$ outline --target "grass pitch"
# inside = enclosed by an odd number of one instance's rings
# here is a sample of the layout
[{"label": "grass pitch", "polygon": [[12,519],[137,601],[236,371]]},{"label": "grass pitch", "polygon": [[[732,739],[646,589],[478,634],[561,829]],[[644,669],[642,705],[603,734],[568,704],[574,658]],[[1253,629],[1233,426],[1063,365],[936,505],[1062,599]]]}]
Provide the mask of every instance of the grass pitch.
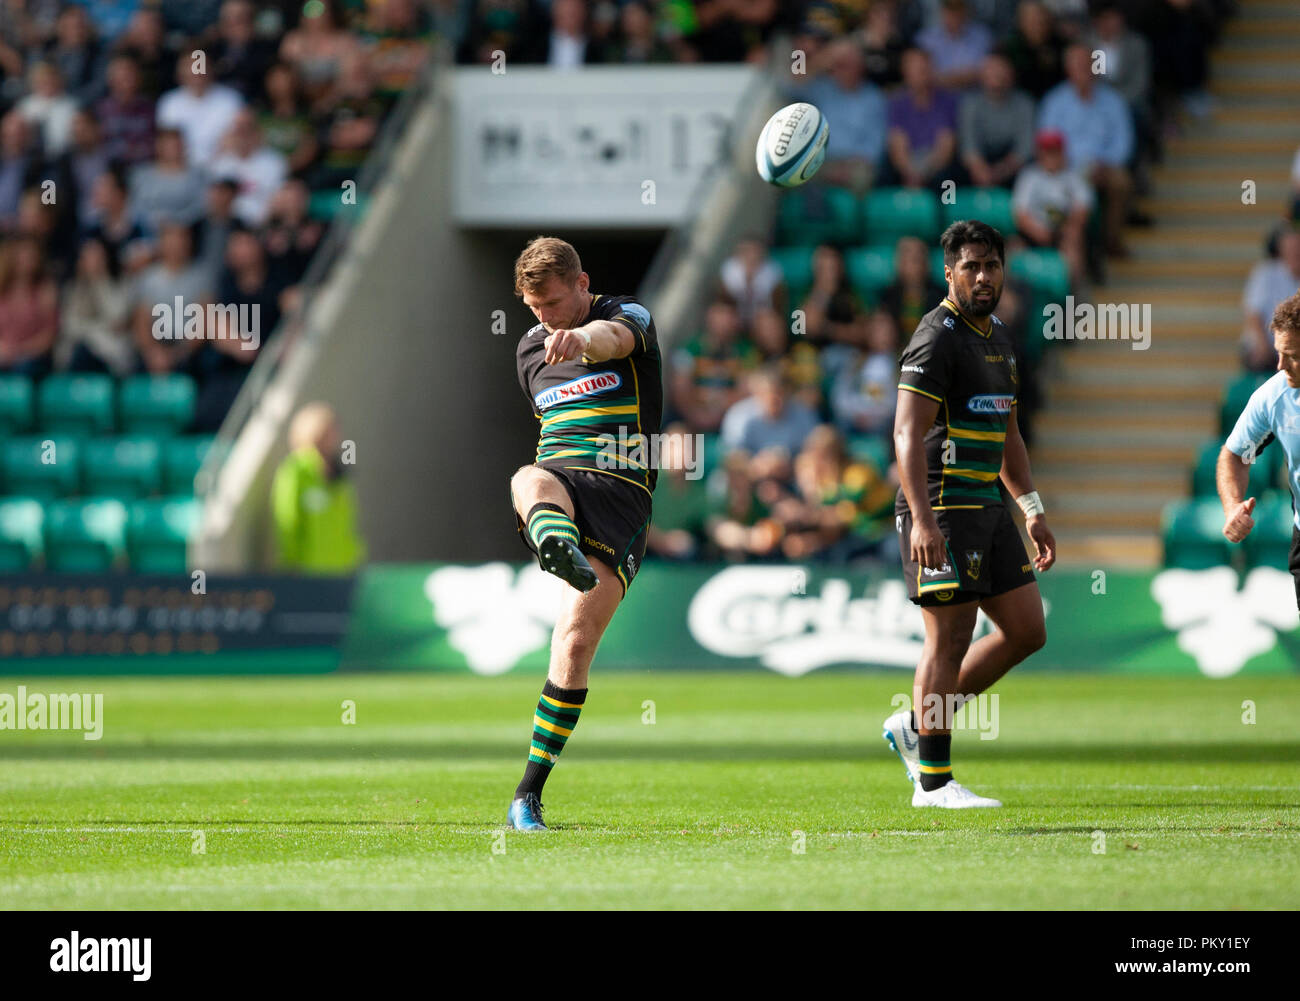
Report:
[{"label": "grass pitch", "polygon": [[[505,833],[504,812],[523,765],[541,677],[349,676],[282,679],[21,679],[29,691],[104,692],[105,730],[97,743],[73,733],[0,731],[0,907],[21,909],[537,908],[541,887],[563,885],[562,904],[571,908],[1300,908],[1300,678],[1162,679],[1014,674],[999,687],[998,738],[958,732],[953,757],[957,780],[1008,805],[993,811],[913,810],[903,768],[878,736],[893,694],[908,689],[908,675],[825,672],[795,680],[760,674],[601,673],[598,668],[582,719],[544,793],[549,835]],[[343,724],[344,700],[355,701],[355,724]],[[1243,723],[1243,701],[1254,703],[1257,723]],[[0,691],[14,692],[19,679],[0,679]]]}]

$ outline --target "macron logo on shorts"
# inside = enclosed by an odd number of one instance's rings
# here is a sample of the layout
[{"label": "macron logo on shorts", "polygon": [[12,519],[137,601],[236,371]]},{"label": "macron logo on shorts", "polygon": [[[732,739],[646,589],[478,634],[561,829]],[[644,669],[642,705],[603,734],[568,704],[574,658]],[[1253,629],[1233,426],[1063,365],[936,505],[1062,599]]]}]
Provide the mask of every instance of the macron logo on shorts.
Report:
[{"label": "macron logo on shorts", "polygon": [[620,387],[624,382],[617,372],[610,371],[582,377],[535,394],[535,403],[539,411],[558,404],[611,391]]}]

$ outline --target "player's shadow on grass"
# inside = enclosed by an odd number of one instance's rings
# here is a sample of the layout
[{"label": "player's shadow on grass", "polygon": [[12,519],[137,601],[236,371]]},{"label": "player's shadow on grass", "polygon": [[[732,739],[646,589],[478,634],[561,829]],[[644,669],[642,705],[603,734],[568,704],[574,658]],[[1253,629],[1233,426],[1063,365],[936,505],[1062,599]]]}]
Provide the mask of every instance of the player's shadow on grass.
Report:
[{"label": "player's shadow on grass", "polygon": [[[103,761],[170,760],[367,761],[453,762],[461,760],[516,762],[522,755],[520,742],[412,741],[264,741],[233,743],[196,741],[138,743],[114,742],[108,734],[103,741],[45,741],[14,744],[0,740],[0,761]],[[1189,733],[1187,741],[1138,744],[1120,742],[1091,744],[978,741],[959,739],[958,752],[962,761],[1029,763],[1225,764],[1300,763],[1300,741],[1243,741],[1197,744]],[[897,765],[897,759],[877,740],[829,742],[789,740],[765,743],[757,733],[753,741],[677,742],[670,740],[634,740],[592,739],[566,750],[567,761],[726,762],[764,761],[777,763],[842,762]]]}]

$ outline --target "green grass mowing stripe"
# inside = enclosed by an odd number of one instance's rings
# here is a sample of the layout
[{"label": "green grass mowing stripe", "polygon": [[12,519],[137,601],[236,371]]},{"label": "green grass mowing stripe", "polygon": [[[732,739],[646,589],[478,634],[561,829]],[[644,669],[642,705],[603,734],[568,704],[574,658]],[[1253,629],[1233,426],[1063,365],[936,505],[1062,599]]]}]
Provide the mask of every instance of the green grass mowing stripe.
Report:
[{"label": "green grass mowing stripe", "polygon": [[[952,757],[959,780],[1007,801],[1006,809],[955,814],[912,810],[902,767],[877,736],[892,694],[906,689],[906,676],[838,673],[808,676],[602,674],[545,795],[554,831],[539,838],[502,832],[503,811],[525,759],[538,678],[332,676],[306,679],[45,679],[28,689],[105,692],[105,737],[97,743],[69,734],[0,732],[0,898],[13,907],[522,907],[556,868],[579,874],[565,902],[574,907],[1296,907],[1298,902],[1296,743],[1290,723],[1300,706],[1300,684],[1293,679],[1142,679],[1012,675],[1000,689],[998,737],[958,732]],[[939,877],[942,899],[900,895],[924,874]],[[357,702],[357,725],[340,723],[342,699]],[[1256,703],[1257,724],[1241,722],[1243,700]],[[656,702],[655,725],[641,723],[645,698]],[[204,834],[206,852],[194,855],[194,830]]]}]

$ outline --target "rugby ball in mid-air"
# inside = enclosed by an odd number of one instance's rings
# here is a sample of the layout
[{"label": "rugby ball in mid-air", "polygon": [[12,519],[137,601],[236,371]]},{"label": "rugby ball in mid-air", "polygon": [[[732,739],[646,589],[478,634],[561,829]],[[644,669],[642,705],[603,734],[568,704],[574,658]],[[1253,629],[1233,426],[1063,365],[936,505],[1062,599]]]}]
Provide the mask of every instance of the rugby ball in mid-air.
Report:
[{"label": "rugby ball in mid-air", "polygon": [[767,182],[783,187],[795,187],[808,181],[817,171],[823,162],[829,131],[828,123],[818,108],[811,104],[799,102],[789,105],[776,112],[768,121],[761,132],[756,149],[756,162],[759,175]]}]

